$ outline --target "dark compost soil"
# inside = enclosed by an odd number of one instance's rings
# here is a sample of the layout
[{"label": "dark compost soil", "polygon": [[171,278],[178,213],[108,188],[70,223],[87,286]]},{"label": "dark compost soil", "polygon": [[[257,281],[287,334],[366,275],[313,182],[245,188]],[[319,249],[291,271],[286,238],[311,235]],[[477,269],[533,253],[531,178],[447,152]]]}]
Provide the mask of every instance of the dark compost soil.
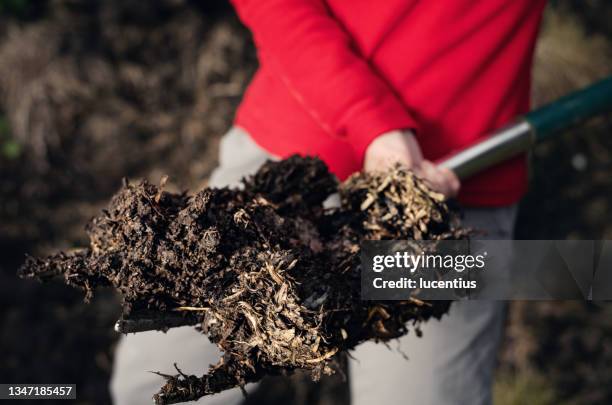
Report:
[{"label": "dark compost soil", "polygon": [[[460,228],[455,214],[449,210],[442,196],[432,191],[420,180],[404,169],[396,168],[387,173],[357,174],[338,187],[335,178],[318,159],[293,157],[279,162],[268,162],[254,175],[244,180],[241,189],[205,189],[194,195],[170,193],[147,182],[136,185],[126,184],[113,198],[108,209],[88,225],[90,248],[71,253],[61,253],[46,259],[29,259],[21,270],[22,276],[43,279],[62,274],[66,283],[86,290],[86,300],[91,298],[96,287],[111,285],[122,294],[124,314],[142,311],[182,311],[199,316],[200,328],[224,353],[223,358],[202,377],[182,375],[166,376],[167,382],[155,398],[158,405],[191,400],[260,379],[265,375],[289,372],[295,369],[308,369],[315,381],[323,374],[333,374],[335,355],[367,339],[386,340],[408,333],[408,321],[417,326],[431,317],[439,318],[448,310],[449,302],[423,302],[418,300],[383,302],[362,301],[360,297],[359,244],[361,240],[397,239],[436,240],[467,237],[467,231]],[[342,206],[325,210],[323,202],[338,189]]]}]

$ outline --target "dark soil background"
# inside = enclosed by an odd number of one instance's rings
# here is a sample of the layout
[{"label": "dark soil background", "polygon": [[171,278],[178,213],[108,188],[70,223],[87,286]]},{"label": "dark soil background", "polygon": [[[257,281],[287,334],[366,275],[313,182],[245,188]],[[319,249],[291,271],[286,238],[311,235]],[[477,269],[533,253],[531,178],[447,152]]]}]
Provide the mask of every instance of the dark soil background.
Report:
[{"label": "dark soil background", "polygon": [[[160,0],[152,3],[135,0],[0,0],[0,320],[0,383],[77,383],[80,404],[110,404],[108,384],[116,335],[112,327],[119,311],[117,298],[110,292],[99,294],[89,306],[82,305],[82,294],[58,283],[44,286],[16,279],[14,275],[26,252],[38,255],[85,244],[84,226],[119,187],[123,176],[157,182],[168,173],[170,190],[201,189],[215,164],[218,139],[229,126],[240,97],[257,64],[248,32],[241,26],[225,1]],[[549,302],[545,303],[512,303],[496,387],[497,404],[600,404],[612,403],[612,307],[608,304]],[[522,203],[516,236],[523,239],[612,239],[612,127],[609,116],[568,132],[556,142],[539,146],[534,153],[532,190]],[[607,1],[552,1],[537,50],[533,103],[540,104],[612,73],[611,6]],[[265,403],[265,397],[254,395],[248,402]]]}]

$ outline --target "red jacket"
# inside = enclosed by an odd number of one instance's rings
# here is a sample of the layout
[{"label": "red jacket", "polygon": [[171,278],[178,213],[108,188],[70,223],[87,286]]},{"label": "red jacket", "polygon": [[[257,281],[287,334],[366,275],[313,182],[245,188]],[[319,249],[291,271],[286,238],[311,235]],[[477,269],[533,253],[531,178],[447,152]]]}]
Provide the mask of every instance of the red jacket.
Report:
[{"label": "red jacket", "polygon": [[[236,124],[247,130],[258,144],[273,154],[284,157],[294,153],[319,155],[341,179],[362,168],[364,151],[374,138],[388,130],[410,128],[415,130],[425,157],[434,161],[470,143],[528,110],[533,49],[545,0],[249,0],[232,0],[241,19],[252,31],[258,51],[260,67],[249,87],[236,116]],[[516,202],[525,192],[527,184],[526,162],[524,156],[500,165],[463,183],[459,199],[466,205],[504,205]]]}]

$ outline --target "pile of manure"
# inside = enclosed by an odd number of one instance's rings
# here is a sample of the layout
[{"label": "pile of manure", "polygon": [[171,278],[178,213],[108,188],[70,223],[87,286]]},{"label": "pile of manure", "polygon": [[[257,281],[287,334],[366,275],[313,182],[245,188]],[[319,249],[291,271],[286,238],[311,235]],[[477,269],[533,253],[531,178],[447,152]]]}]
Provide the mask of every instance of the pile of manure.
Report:
[{"label": "pile of manure", "polygon": [[[408,170],[398,167],[383,173],[357,173],[340,185],[319,159],[293,156],[283,161],[265,163],[257,173],[243,180],[242,188],[207,188],[194,195],[170,193],[145,181],[138,184],[125,183],[104,211],[87,226],[90,248],[55,255],[45,259],[28,258],[20,272],[22,277],[44,280],[62,275],[67,284],[85,290],[88,301],[96,287],[111,286],[123,296],[123,317],[129,318],[143,312],[179,315],[195,323],[225,354],[203,377],[184,375],[164,375],[166,382],[154,399],[158,405],[192,400],[257,380],[268,374],[285,374],[297,369],[308,370],[314,379],[336,371],[338,354],[366,340],[389,340],[406,334],[411,324],[419,334],[418,324],[433,317],[439,318],[448,311],[450,303],[445,301],[363,301],[360,297],[360,241],[365,240],[396,239],[435,240],[466,238],[468,232],[460,227],[456,212],[449,209],[441,195],[432,191]],[[340,207],[325,208],[323,202],[336,192],[340,195]]]}]

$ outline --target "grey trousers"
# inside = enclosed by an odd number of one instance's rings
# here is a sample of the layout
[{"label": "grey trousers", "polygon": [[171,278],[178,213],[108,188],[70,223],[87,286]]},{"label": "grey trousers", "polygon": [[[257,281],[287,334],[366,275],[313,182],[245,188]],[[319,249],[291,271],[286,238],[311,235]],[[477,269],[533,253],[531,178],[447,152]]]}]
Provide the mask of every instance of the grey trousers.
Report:
[{"label": "grey trousers", "polygon": [[[412,333],[391,343],[389,347],[383,344],[367,343],[361,345],[351,354],[350,375],[352,405],[384,404],[408,404],[431,405],[459,404],[474,405],[491,403],[491,389],[496,355],[501,336],[504,317],[504,303],[493,301],[469,301],[453,303],[449,314],[439,321],[433,320],[422,326],[424,338],[418,338]],[[220,351],[191,327],[174,328],[165,334],[160,332],[146,332],[122,337],[116,350],[111,386],[111,394],[116,405],[132,405],[151,404],[153,395],[163,383],[163,379],[149,371],[175,374],[173,366],[175,361],[184,373],[201,375],[220,358]],[[220,162],[210,179],[210,186],[236,185],[243,176],[253,172],[271,156],[252,141],[242,129],[234,127],[224,136],[220,145]],[[486,237],[492,239],[511,239],[516,211],[516,206],[498,208],[466,209],[464,223],[487,232]],[[237,388],[196,402],[204,405],[238,404],[244,397]],[[246,387],[247,391],[253,390],[255,383]]]}]

